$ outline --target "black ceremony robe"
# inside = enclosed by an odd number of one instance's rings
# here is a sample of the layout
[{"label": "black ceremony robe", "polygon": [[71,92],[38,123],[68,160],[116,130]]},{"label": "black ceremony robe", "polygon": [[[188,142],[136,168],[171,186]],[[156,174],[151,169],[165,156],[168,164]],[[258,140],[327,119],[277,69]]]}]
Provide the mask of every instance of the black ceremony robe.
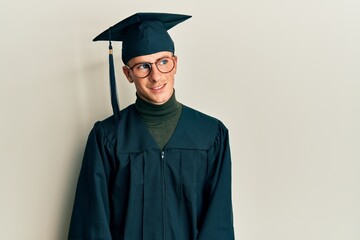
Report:
[{"label": "black ceremony robe", "polygon": [[171,138],[163,150],[160,150],[141,118],[133,104],[121,111],[121,119],[116,123],[113,116],[96,123],[89,136],[78,181],[69,234],[69,240],[205,240],[230,240],[234,239],[231,193],[231,164],[228,133],[227,129],[220,121],[199,112],[188,107],[184,106],[177,126]]}]

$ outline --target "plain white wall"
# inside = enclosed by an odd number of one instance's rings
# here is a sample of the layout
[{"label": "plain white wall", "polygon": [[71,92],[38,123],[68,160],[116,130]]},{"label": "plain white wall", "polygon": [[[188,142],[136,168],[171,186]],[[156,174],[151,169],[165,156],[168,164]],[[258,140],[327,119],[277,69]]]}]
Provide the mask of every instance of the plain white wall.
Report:
[{"label": "plain white wall", "polygon": [[[360,79],[360,0],[250,1],[169,1],[161,0],[91,1],[49,0],[17,1],[7,0],[1,4],[0,17],[1,44],[0,99],[1,120],[0,129],[0,200],[0,239],[53,240],[66,239],[76,183],[87,136],[94,122],[111,114],[108,80],[107,43],[92,43],[92,38],[109,26],[136,12],[143,11],[173,12],[194,15],[191,19],[170,30],[180,62],[176,82],[177,98],[184,103],[221,119],[230,130],[233,165],[233,197],[237,240],[360,240]],[[122,109],[135,99],[133,86],[127,83],[121,72],[120,45],[115,45],[118,89]]]}]

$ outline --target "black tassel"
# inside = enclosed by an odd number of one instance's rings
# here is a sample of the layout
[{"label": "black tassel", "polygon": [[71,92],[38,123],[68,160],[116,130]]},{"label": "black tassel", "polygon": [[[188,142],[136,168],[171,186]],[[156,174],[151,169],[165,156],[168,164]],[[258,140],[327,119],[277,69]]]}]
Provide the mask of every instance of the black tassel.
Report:
[{"label": "black tassel", "polygon": [[[118,121],[120,116],[119,103],[118,105],[117,92],[116,83],[114,67],[113,52],[111,41],[111,39],[110,37],[109,46],[109,67],[110,81],[111,99],[111,103],[113,111],[114,117],[115,117],[115,121]],[[111,37],[110,29],[109,30],[109,34]]]}]

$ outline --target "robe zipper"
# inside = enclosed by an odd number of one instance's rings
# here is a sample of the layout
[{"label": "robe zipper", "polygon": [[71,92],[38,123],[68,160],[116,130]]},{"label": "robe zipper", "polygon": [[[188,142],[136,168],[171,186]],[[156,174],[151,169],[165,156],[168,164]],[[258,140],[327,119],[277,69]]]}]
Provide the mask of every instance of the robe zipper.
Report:
[{"label": "robe zipper", "polygon": [[167,216],[166,209],[166,186],[165,169],[165,155],[164,151],[161,152],[162,170],[162,178],[163,202],[163,239],[166,240],[166,214]]}]

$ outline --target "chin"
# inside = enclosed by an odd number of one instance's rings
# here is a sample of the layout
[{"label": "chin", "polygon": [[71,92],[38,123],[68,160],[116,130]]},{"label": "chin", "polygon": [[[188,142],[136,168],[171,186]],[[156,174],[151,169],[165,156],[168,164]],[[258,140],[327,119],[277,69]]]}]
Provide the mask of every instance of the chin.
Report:
[{"label": "chin", "polygon": [[160,98],[151,100],[152,103],[158,105],[160,105],[166,103],[170,98],[171,97],[167,98]]}]

